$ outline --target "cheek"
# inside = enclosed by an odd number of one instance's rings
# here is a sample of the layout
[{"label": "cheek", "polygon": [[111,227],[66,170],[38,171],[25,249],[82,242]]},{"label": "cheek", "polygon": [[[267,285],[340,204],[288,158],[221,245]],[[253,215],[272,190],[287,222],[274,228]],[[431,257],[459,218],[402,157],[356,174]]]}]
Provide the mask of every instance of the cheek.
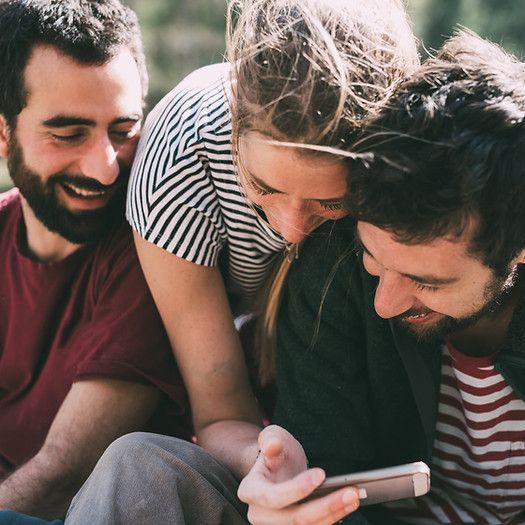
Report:
[{"label": "cheek", "polygon": [[459,293],[451,291],[415,291],[414,296],[418,302],[427,308],[441,314],[456,318],[460,318],[470,314],[473,311],[472,307],[465,302],[465,297]]},{"label": "cheek", "polygon": [[66,171],[75,160],[75,156],[71,154],[70,150],[57,147],[54,143],[45,142],[39,144],[32,148],[24,148],[23,152],[25,165],[31,170],[39,173],[45,178],[54,174]]},{"label": "cheek", "polygon": [[128,142],[118,147],[117,157],[119,162],[129,167],[131,167],[136,151],[138,143],[138,138]]}]

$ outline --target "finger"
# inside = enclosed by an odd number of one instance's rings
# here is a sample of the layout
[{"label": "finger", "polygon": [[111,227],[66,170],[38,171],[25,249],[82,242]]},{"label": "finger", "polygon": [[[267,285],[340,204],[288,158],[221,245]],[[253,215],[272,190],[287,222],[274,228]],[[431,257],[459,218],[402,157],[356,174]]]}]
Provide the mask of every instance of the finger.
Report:
[{"label": "finger", "polygon": [[285,443],[292,441],[292,442],[296,442],[296,439],[287,431],[284,428],[277,425],[269,425],[262,430],[259,434],[258,441],[261,446],[266,442],[266,440],[274,438],[279,440],[280,442]]},{"label": "finger", "polygon": [[277,432],[265,428],[259,435],[258,441],[260,452],[258,459],[263,462],[264,466],[272,471],[278,470],[283,462],[284,458],[283,451],[284,445]]},{"label": "finger", "polygon": [[250,471],[250,477],[253,477],[254,474],[258,476],[263,476],[265,479],[276,471],[278,471],[283,462],[284,458],[272,458],[271,456],[272,452],[270,452],[270,456],[267,455],[267,451],[261,448],[253,466]]},{"label": "finger", "polygon": [[279,481],[291,478],[300,472],[306,470],[307,466],[306,458],[302,446],[286,431],[282,428],[275,425],[268,427],[261,432],[259,436],[259,444],[261,452],[261,459],[269,470],[277,475],[275,481]]},{"label": "finger", "polygon": [[266,468],[273,472],[280,471],[281,467],[286,465],[287,457],[286,453],[285,453],[283,444],[277,437],[269,436],[263,443],[260,449],[260,458]]},{"label": "finger", "polygon": [[279,427],[270,425],[261,431],[258,437],[259,448],[268,458],[277,456],[282,452],[284,446],[282,429]]},{"label": "finger", "polygon": [[359,499],[357,489],[347,487],[318,499],[313,500],[298,505],[293,517],[294,519],[293,523],[299,523],[303,525],[329,525],[337,522],[347,515],[355,511],[359,506]]},{"label": "finger", "polygon": [[320,485],[326,477],[323,469],[315,468],[303,472],[291,479],[277,483],[268,480],[262,476],[255,476],[244,479],[239,488],[238,494],[240,499],[248,504],[271,509],[282,509],[298,502],[310,495],[314,489]]},{"label": "finger", "polygon": [[336,523],[344,517],[357,509],[359,505],[359,501],[355,490],[351,488],[345,488],[337,492],[307,503],[293,505],[283,509],[271,509],[263,507],[254,506],[250,506],[248,513],[248,521],[254,525],[287,525],[291,524],[304,525],[331,525]]},{"label": "finger", "polygon": [[278,437],[271,436],[264,440],[263,444],[261,447],[261,451],[266,457],[266,458],[270,460],[276,458],[282,454],[284,450],[284,445]]}]

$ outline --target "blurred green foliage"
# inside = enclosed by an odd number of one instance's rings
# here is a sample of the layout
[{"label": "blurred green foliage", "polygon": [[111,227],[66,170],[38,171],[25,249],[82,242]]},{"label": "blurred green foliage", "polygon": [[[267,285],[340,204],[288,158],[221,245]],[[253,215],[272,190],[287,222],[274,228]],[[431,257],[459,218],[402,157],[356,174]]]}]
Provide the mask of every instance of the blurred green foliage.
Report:
[{"label": "blurred green foliage", "polygon": [[413,18],[416,34],[421,38],[424,45],[427,49],[437,49],[442,43],[445,37],[449,36],[455,27],[462,25],[477,32],[482,36],[502,45],[506,49],[520,57],[525,53],[525,33],[523,29],[525,22],[525,0],[407,0],[410,14]]},{"label": "blurred green foliage", "polygon": [[[137,13],[142,25],[143,36],[147,54],[150,79],[150,90],[147,103],[150,108],[184,76],[200,66],[223,60],[225,41],[225,0],[125,0]],[[450,35],[458,24],[465,26],[492,40],[501,44],[508,50],[522,56],[525,52],[525,0],[407,0],[409,12],[414,22],[415,31],[422,43],[422,56],[426,56],[426,50],[438,48],[446,36]],[[5,172],[5,163],[0,161],[0,189],[7,187],[11,184]]]},{"label": "blurred green foliage", "polygon": [[[138,13],[142,26],[145,46],[147,51],[151,83],[150,95],[148,99],[150,108],[185,75],[200,66],[222,60],[224,51],[225,13],[226,0],[125,0]],[[422,57],[427,55],[426,49],[436,49],[458,24],[465,26],[496,42],[500,43],[508,50],[520,55],[525,52],[525,0],[406,0],[410,15],[414,21],[414,29],[421,41]]]},{"label": "blurred green foliage", "polygon": [[147,52],[150,87],[148,102],[150,108],[182,78],[191,71],[204,65],[222,61],[225,47],[225,0],[125,0],[137,13],[141,22],[144,44]]}]

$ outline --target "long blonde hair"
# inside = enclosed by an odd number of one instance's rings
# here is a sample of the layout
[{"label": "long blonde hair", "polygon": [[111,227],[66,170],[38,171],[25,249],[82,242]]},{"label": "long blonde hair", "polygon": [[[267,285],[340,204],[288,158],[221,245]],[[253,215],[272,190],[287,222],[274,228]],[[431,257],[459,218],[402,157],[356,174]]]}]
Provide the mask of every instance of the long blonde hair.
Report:
[{"label": "long blonde hair", "polygon": [[289,270],[294,261],[288,253],[284,253],[275,261],[275,265],[269,275],[257,302],[256,309],[257,321],[254,341],[255,349],[254,353],[256,357],[258,366],[258,378],[260,383],[263,387],[274,382],[275,378],[276,362],[276,341],[277,315],[281,297],[281,293]]},{"label": "long blonde hair", "polygon": [[[243,134],[251,130],[261,131],[283,145],[294,146],[297,153],[310,155],[348,154],[354,136],[384,105],[395,88],[418,64],[416,44],[401,0],[229,0],[227,16],[227,57],[232,66],[232,141],[234,160],[239,164],[238,141]],[[275,328],[281,288],[291,263],[290,258],[285,256],[277,265],[265,292],[258,332],[262,382],[270,382],[274,374]]]},{"label": "long blonde hair", "polygon": [[313,145],[324,145],[345,149],[350,134],[384,105],[396,84],[406,76],[418,62],[416,46],[401,0],[230,0],[228,4],[227,23],[227,57],[232,66],[235,94],[232,102],[232,118],[234,137],[254,127],[267,129],[278,140],[285,140]]}]

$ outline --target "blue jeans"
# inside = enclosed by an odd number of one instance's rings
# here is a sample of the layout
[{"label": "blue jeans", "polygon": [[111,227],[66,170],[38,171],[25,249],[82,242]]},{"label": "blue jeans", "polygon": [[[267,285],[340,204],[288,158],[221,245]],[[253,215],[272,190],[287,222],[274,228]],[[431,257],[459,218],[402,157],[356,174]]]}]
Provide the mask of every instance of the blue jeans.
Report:
[{"label": "blue jeans", "polygon": [[0,525],[62,525],[63,522],[59,520],[54,520],[50,522],[37,518],[18,513],[10,510],[0,510]]}]

